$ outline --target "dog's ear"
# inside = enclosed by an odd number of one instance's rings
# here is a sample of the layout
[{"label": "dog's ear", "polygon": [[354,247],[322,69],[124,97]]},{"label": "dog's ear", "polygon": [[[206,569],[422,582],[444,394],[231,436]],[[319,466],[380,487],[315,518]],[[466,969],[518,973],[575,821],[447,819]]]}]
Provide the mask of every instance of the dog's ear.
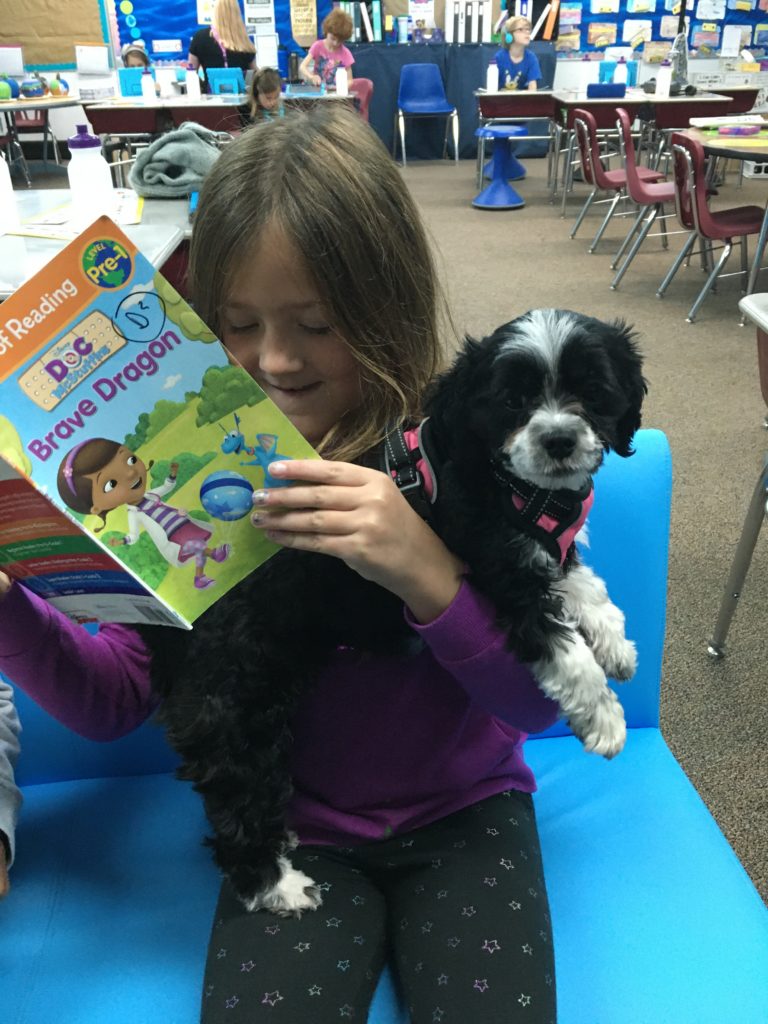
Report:
[{"label": "dog's ear", "polygon": [[611,326],[613,334],[608,349],[618,385],[623,390],[626,403],[626,410],[616,423],[616,435],[612,446],[619,455],[626,457],[633,454],[632,442],[635,432],[640,428],[642,404],[647,391],[647,383],[642,373],[642,358],[636,341],[637,335],[623,320],[614,322]]},{"label": "dog's ear", "polygon": [[449,450],[453,450],[465,435],[471,420],[470,407],[476,402],[479,390],[483,385],[483,375],[479,372],[486,359],[483,343],[467,335],[463,347],[449,369],[436,378],[429,389],[425,402],[425,413],[432,418],[438,435]]}]

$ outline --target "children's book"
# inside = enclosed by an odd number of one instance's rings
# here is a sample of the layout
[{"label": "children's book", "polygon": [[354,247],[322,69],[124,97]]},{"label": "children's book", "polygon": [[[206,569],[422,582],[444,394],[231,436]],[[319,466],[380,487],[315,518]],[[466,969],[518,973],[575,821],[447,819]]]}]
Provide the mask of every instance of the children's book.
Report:
[{"label": "children's book", "polygon": [[101,216],[0,307],[0,568],[75,620],[174,625],[188,629],[197,617],[278,549],[250,523],[253,490],[278,484],[268,470],[275,460],[319,457],[255,382],[233,359],[192,309],[110,219]]}]

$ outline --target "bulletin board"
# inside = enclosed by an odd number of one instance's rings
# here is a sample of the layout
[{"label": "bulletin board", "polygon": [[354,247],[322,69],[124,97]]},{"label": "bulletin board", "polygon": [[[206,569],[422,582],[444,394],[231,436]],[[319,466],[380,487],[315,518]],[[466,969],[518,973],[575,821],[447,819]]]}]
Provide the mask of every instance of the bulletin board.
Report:
[{"label": "bulletin board", "polygon": [[109,35],[105,9],[99,0],[36,0],[32,3],[18,0],[0,0],[0,44],[10,45],[17,44],[22,46],[25,66],[30,69],[65,68],[75,66],[75,44],[88,43],[102,44],[108,41]]},{"label": "bulletin board", "polygon": [[[576,2],[565,0],[560,5],[560,34],[555,46],[560,53],[604,51],[607,46],[632,46],[638,56],[647,58],[655,52],[658,60],[677,34],[680,0],[587,0]],[[721,46],[724,25],[739,25],[741,29],[741,46],[750,49],[757,58],[768,49],[768,0],[686,0],[689,50],[694,50],[702,57],[718,56]]]}]

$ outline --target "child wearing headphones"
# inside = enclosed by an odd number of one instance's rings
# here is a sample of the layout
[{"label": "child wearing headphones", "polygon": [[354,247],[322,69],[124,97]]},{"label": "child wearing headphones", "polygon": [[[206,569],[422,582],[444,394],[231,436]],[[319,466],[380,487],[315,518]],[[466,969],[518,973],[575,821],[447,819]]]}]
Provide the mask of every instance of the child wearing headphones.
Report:
[{"label": "child wearing headphones", "polygon": [[255,73],[252,80],[249,98],[251,120],[255,123],[277,119],[285,116],[285,109],[282,97],[282,81],[279,72],[273,68],[265,67]]},{"label": "child wearing headphones", "polygon": [[495,58],[499,71],[499,88],[535,91],[543,76],[538,59],[534,53],[528,49],[531,40],[532,24],[530,20],[520,15],[508,19],[504,26],[504,41],[508,45],[497,50]]}]

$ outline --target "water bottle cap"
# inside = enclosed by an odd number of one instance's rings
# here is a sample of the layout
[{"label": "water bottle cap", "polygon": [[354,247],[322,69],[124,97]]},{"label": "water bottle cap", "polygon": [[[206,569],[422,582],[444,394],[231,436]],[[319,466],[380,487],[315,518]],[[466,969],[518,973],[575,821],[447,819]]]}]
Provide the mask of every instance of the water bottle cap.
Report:
[{"label": "water bottle cap", "polygon": [[67,139],[67,143],[70,149],[82,149],[101,148],[101,141],[97,136],[90,134],[88,124],[77,124],[77,133]]}]

